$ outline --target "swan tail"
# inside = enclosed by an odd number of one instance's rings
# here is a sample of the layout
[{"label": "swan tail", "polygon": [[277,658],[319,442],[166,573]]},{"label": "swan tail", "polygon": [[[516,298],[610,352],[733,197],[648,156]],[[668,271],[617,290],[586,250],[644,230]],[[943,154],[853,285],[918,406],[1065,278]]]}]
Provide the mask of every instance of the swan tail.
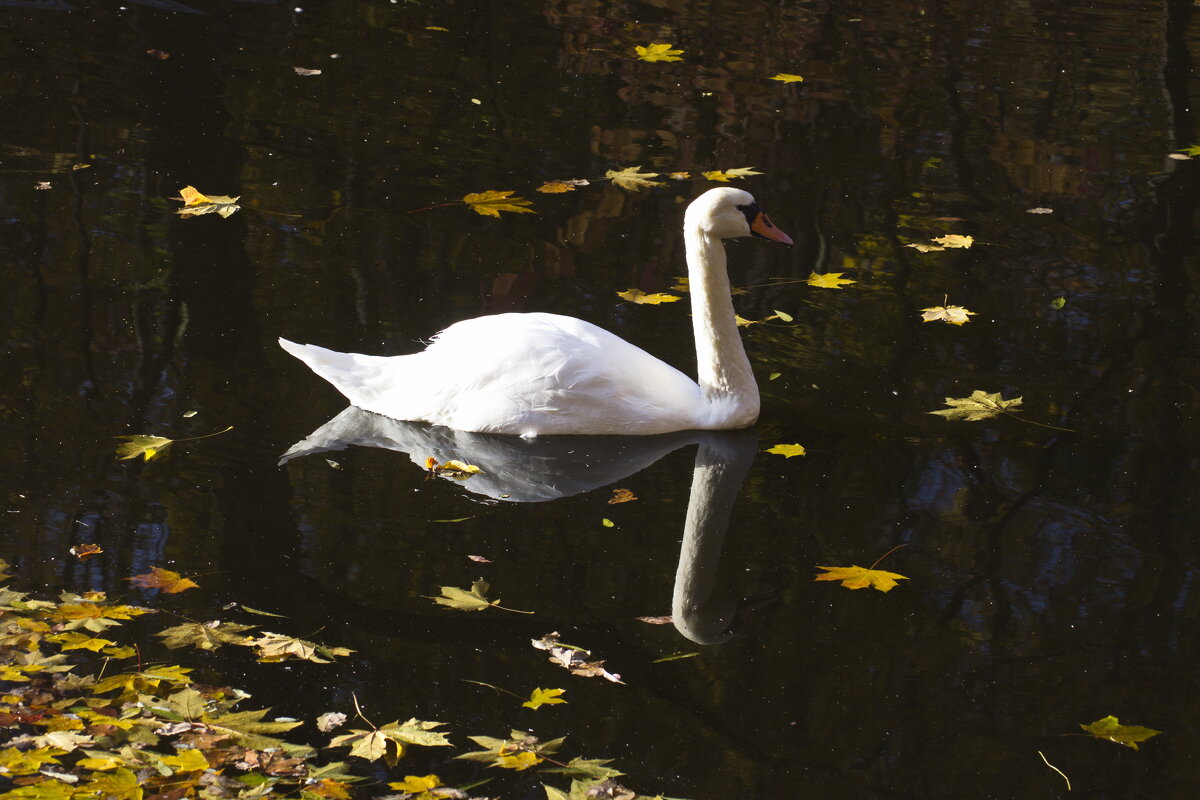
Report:
[{"label": "swan tail", "polygon": [[278,341],[283,349],[304,363],[315,373],[327,381],[346,397],[352,405],[369,409],[376,393],[364,382],[363,377],[365,363],[379,358],[357,354],[339,352],[311,344],[299,344],[280,337]]}]

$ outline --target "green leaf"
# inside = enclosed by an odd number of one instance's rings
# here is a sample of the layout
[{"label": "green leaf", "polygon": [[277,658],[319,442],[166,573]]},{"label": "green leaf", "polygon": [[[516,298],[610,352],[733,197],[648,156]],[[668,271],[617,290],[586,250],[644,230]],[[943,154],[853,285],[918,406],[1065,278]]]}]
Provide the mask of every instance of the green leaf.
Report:
[{"label": "green leaf", "polygon": [[575,757],[563,767],[550,767],[540,771],[546,773],[553,773],[592,778],[598,780],[622,776],[624,773],[616,769],[603,766],[612,762],[612,759],[587,759],[580,757]]},{"label": "green leaf", "polygon": [[1135,725],[1122,725],[1115,716],[1110,715],[1089,724],[1080,724],[1082,728],[1096,738],[1104,739],[1138,750],[1138,742],[1142,742],[1161,733],[1161,731]]},{"label": "green leaf", "polygon": [[945,403],[951,408],[926,413],[943,416],[948,420],[965,421],[979,421],[991,418],[1021,405],[1022,397],[1004,400],[999,393],[987,393],[981,390],[974,390],[970,396],[965,398],[945,398]]},{"label": "green leaf", "polygon": [[456,587],[448,586],[439,587],[442,594],[440,598],[432,598],[438,604],[462,611],[481,611],[499,604],[499,599],[490,602],[485,596],[490,586],[484,579],[480,578],[473,583],[470,591]]}]

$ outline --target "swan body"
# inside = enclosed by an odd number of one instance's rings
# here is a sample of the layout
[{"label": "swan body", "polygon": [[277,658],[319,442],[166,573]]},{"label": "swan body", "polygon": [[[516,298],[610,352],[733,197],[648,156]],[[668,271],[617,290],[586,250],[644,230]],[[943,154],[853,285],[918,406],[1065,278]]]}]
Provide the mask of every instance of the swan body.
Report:
[{"label": "swan body", "polygon": [[575,318],[547,313],[509,313],[464,320],[438,333],[425,351],[411,355],[386,357],[338,352],[279,339],[282,347],[336,387],[354,406],[399,420],[426,422],[466,431],[531,436],[561,434],[655,434],[694,429],[720,430],[749,427],[758,419],[759,393],[735,323],[722,239],[754,235],[791,245],[791,239],[773,226],[748,192],[725,187],[707,191],[687,208],[684,226],[699,382],[599,326]]}]

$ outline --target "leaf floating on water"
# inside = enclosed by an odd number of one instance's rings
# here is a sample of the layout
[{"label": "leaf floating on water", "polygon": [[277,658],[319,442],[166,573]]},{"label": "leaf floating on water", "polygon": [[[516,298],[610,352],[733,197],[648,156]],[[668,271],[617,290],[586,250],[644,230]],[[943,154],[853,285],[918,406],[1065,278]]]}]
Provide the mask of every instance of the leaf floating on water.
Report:
[{"label": "leaf floating on water", "polygon": [[619,171],[611,170],[606,171],[605,177],[612,180],[614,184],[623,189],[636,192],[642,189],[665,185],[661,182],[650,180],[660,173],[641,173],[641,166],[633,166]]},{"label": "leaf floating on water", "polygon": [[467,555],[468,559],[480,563],[492,563],[492,560],[480,555]]},{"label": "leaf floating on water", "polygon": [[810,277],[804,281],[809,285],[820,288],[839,289],[846,285],[858,282],[851,279],[845,279],[841,277],[844,273],[840,272],[822,273],[811,272]]},{"label": "leaf floating on water", "polygon": [[604,527],[610,528],[615,527],[615,523],[611,520],[607,518],[602,518],[601,522]]},{"label": "leaf floating on water", "polygon": [[800,75],[787,73],[778,73],[775,75],[770,77],[769,79],[786,83],[796,83],[804,81],[804,77]]},{"label": "leaf floating on water", "polygon": [[174,440],[164,437],[149,435],[128,435],[115,438],[128,440],[117,446],[117,455],[119,460],[132,459],[143,455],[146,462],[161,457],[174,442]]},{"label": "leaf floating on water", "polygon": [[871,587],[885,593],[894,588],[899,580],[907,580],[906,576],[881,570],[868,569],[856,566],[842,567],[818,566],[817,568],[827,572],[815,575],[815,581],[841,581],[842,585],[850,589],[858,589]]},{"label": "leaf floating on water", "polygon": [[1121,725],[1117,717],[1110,715],[1089,724],[1081,724],[1081,728],[1096,738],[1104,739],[1138,750],[1138,743],[1160,734],[1161,731],[1135,725]]},{"label": "leaf floating on water", "polygon": [[688,180],[691,176],[689,172],[672,172],[667,175],[669,179],[677,181]]},{"label": "leaf floating on water", "polygon": [[683,60],[679,57],[684,51],[680,49],[674,49],[672,44],[662,43],[653,43],[646,46],[636,46],[635,49],[639,59],[649,62],[670,62]]},{"label": "leaf floating on water", "polygon": [[170,52],[152,48],[145,51],[145,53],[159,60],[167,60],[170,56]]},{"label": "leaf floating on water", "polygon": [[50,181],[39,181],[35,183],[34,188],[35,190],[44,191],[52,189],[52,185]]},{"label": "leaf floating on water", "polygon": [[608,500],[608,504],[618,504],[632,501],[637,499],[633,492],[627,489],[613,489],[613,497]]},{"label": "leaf floating on water", "polygon": [[431,598],[438,604],[462,611],[480,611],[493,607],[517,613],[530,614],[535,613],[530,611],[522,611],[504,607],[499,605],[499,599],[493,600],[488,600],[486,594],[490,587],[484,579],[480,578],[473,583],[470,591],[456,587],[448,586],[439,587],[442,597]]},{"label": "leaf floating on water", "polygon": [[315,722],[319,731],[324,732],[328,732],[337,728],[344,724],[347,719],[347,714],[340,712],[326,712],[316,718]]},{"label": "leaf floating on water", "polygon": [[732,179],[742,178],[754,175],[759,175],[764,173],[756,171],[751,167],[746,168],[734,168],[723,171],[719,170],[703,172],[701,176],[708,180],[719,182],[728,182]]},{"label": "leaf floating on water", "polygon": [[[426,467],[428,471],[427,480],[442,474],[455,480],[465,480],[477,474],[482,474],[482,470],[478,467],[461,461],[452,459],[442,464],[438,464],[436,458],[431,457],[426,459]],[[437,520],[444,522],[456,522],[471,518],[466,517],[455,520]]]},{"label": "leaf floating on water", "polygon": [[444,733],[432,730],[445,723],[418,720],[414,718],[402,723],[396,721],[372,730],[355,729],[348,733],[334,738],[327,747],[350,746],[350,754],[372,761],[382,758],[392,767],[403,756],[409,746],[451,746]]},{"label": "leaf floating on water", "polygon": [[89,557],[101,554],[105,551],[98,545],[93,543],[83,544],[71,547],[69,552],[80,560],[84,560]]},{"label": "leaf floating on water", "polygon": [[293,66],[293,69],[296,74],[300,76],[313,76],[320,75],[323,71],[320,69],[310,69],[297,66]]},{"label": "leaf floating on water", "polygon": [[612,673],[603,668],[604,661],[600,660],[592,662],[587,661],[588,657],[592,655],[590,651],[576,646],[566,645],[558,642],[558,632],[552,632],[537,640],[530,640],[535,648],[545,650],[550,653],[550,661],[569,670],[573,674],[588,677],[599,676],[616,683],[624,683],[620,679],[620,675]]},{"label": "leaf floating on water", "polygon": [[504,191],[494,190],[489,190],[484,192],[467,194],[461,200],[479,215],[499,217],[501,212],[526,213],[537,213],[526,207],[533,203],[519,196],[513,196],[515,190]]},{"label": "leaf floating on water", "polygon": [[198,584],[188,578],[184,578],[178,573],[158,567],[151,567],[151,572],[125,579],[134,585],[142,588],[157,589],[169,594],[178,593],[193,588],[199,588]]},{"label": "leaf floating on water", "polygon": [[781,373],[777,372],[769,373],[768,380],[773,381],[781,377]]},{"label": "leaf floating on water", "polygon": [[1066,302],[1065,298],[1060,296],[1051,301],[1050,306],[1052,309],[1059,310],[1065,306]]},{"label": "leaf floating on water", "polygon": [[1026,209],[1025,213],[1032,214],[1050,214],[1054,213],[1054,209],[1046,207],[1036,207],[1032,208]]},{"label": "leaf floating on water", "polygon": [[1022,397],[1006,400],[1002,398],[1000,393],[987,393],[981,390],[976,390],[967,398],[945,398],[945,403],[951,408],[926,413],[942,416],[949,420],[964,421],[979,421],[991,418],[1021,405]]},{"label": "leaf floating on water", "polygon": [[568,701],[563,700],[560,696],[565,693],[565,689],[557,688],[549,689],[535,688],[530,695],[530,699],[522,704],[523,707],[527,707],[535,710],[543,705],[558,704],[564,704]]},{"label": "leaf floating on water", "polygon": [[401,782],[389,782],[388,787],[393,790],[419,796],[442,785],[440,778],[435,773],[421,777],[409,775]]},{"label": "leaf floating on water", "polygon": [[246,641],[245,645],[257,648],[260,662],[273,663],[294,658],[322,664],[332,663],[335,657],[351,655],[354,651],[343,647],[328,647],[305,640],[276,633],[264,631],[260,637]]},{"label": "leaf floating on water", "polygon": [[616,294],[623,299],[639,304],[649,304],[653,305],[670,302],[674,302],[682,299],[678,296],[665,293],[646,293],[638,289],[634,288],[623,292],[617,292]]},{"label": "leaf floating on water", "polygon": [[648,616],[636,617],[635,619],[644,623],[657,625],[668,624],[672,624],[673,618],[669,616]]},{"label": "leaf floating on water", "polygon": [[552,180],[546,182],[541,186],[535,190],[542,193],[562,193],[574,191],[576,187],[589,185],[590,181],[582,179],[572,179],[570,180]]},{"label": "leaf floating on water", "polygon": [[480,751],[474,751],[455,756],[458,759],[482,762],[490,766],[521,771],[541,763],[544,755],[553,755],[564,741],[560,738],[543,743],[536,737],[513,729],[508,740],[485,736],[468,736],[469,739],[485,749]]},{"label": "leaf floating on water", "polygon": [[250,638],[242,634],[255,626],[213,620],[206,623],[190,622],[172,627],[154,634],[163,639],[163,643],[170,649],[189,647],[211,651],[227,644],[246,645]]},{"label": "leaf floating on water", "polygon": [[[612,759],[588,759],[580,757],[575,757],[564,766],[544,768],[539,772],[563,774],[591,778],[597,780],[602,781],[608,778],[619,777],[626,774],[618,770],[604,766],[612,762]],[[596,797],[603,799],[604,795],[597,794]],[[651,797],[646,800],[656,800]]]},{"label": "leaf floating on water", "polygon": [[806,455],[805,448],[799,444],[778,444],[764,451],[768,453],[783,455],[787,458]]},{"label": "leaf floating on water", "polygon": [[969,316],[977,314],[961,306],[953,305],[949,306],[941,306],[922,309],[922,322],[942,321],[952,325],[961,326],[969,321]]},{"label": "leaf floating on water", "polygon": [[904,246],[916,249],[921,253],[942,251],[948,249],[963,249],[970,248],[974,242],[973,237],[964,235],[951,234],[931,239],[932,244],[911,243]]},{"label": "leaf floating on water", "polygon": [[207,196],[201,193],[190,185],[181,189],[179,198],[172,198],[184,201],[184,207],[175,212],[182,217],[192,217],[212,213],[216,213],[226,219],[241,208],[237,203],[240,197],[221,196],[217,195]]},{"label": "leaf floating on water", "polygon": [[652,660],[651,663],[663,663],[696,657],[701,654],[697,651],[682,653],[678,653]]}]

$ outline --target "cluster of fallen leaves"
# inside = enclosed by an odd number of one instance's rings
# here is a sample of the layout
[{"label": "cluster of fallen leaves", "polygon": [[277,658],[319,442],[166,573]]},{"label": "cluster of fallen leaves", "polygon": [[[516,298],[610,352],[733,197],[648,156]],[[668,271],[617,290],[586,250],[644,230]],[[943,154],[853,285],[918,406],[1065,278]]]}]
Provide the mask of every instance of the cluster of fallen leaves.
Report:
[{"label": "cluster of fallen leaves", "polygon": [[[0,749],[0,791],[11,800],[185,799],[244,800],[273,796],[318,800],[347,800],[367,774],[355,761],[334,761],[320,756],[323,750],[347,749],[350,757],[395,767],[412,747],[454,747],[442,722],[413,719],[374,725],[356,708],[362,724],[334,736],[320,749],[281,738],[306,723],[300,720],[270,716],[270,709],[242,709],[249,695],[235,688],[198,682],[186,666],[143,662],[139,651],[106,638],[124,622],[156,611],[109,600],[103,592],[64,593],[55,601],[39,599],[0,584],[0,725],[6,743]],[[547,741],[515,729],[506,738],[467,736],[476,747],[455,757],[517,772],[539,767],[538,773],[571,779],[570,789],[542,784],[548,799],[608,798],[654,800],[622,787],[615,779],[623,774],[603,759],[559,758],[564,738]],[[157,633],[168,647],[210,650],[227,644],[256,647],[266,663],[295,657],[321,664],[350,652],[272,633],[249,636],[252,626],[225,621],[180,624]],[[471,796],[472,785],[449,786],[437,775],[408,775],[387,785],[402,800],[487,800]],[[534,642],[578,675],[589,669],[618,681],[580,649],[558,643],[556,633]],[[565,703],[563,689],[535,688],[522,706],[531,709]],[[187,580],[158,568],[132,582],[159,588]],[[321,733],[333,732],[347,722],[347,714],[329,711],[310,723]]]}]

